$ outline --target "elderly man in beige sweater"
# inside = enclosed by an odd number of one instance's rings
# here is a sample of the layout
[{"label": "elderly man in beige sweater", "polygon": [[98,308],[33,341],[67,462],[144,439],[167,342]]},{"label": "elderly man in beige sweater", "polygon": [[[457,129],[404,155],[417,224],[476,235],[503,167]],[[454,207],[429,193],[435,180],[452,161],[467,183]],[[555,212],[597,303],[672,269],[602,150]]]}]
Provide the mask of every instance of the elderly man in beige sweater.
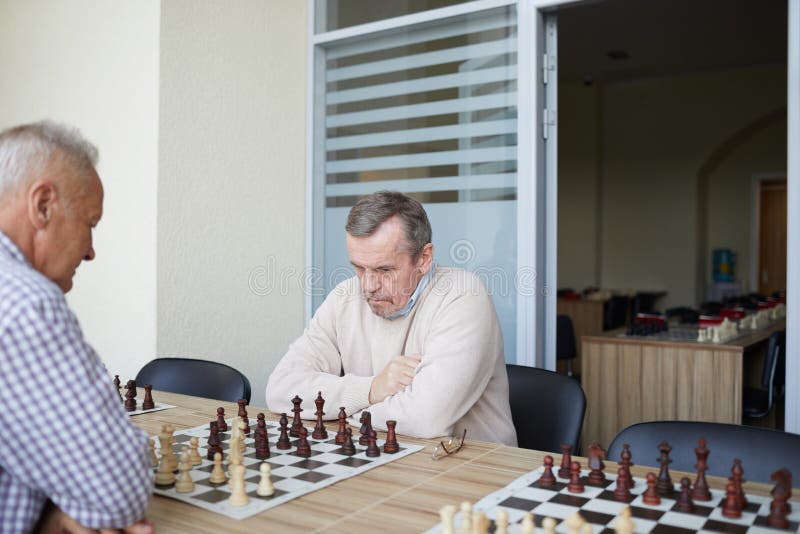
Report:
[{"label": "elderly man in beige sweater", "polygon": [[387,420],[396,420],[398,433],[415,437],[428,438],[452,435],[465,429],[471,438],[516,446],[517,442],[510,411],[502,334],[492,301],[480,279],[461,269],[439,267],[434,263],[430,224],[421,203],[398,192],[379,192],[363,198],[351,209],[346,226],[346,245],[356,276],[343,282],[330,292],[301,337],[295,341],[270,375],[266,389],[266,402],[272,412],[290,412],[295,394],[303,398],[303,415],[313,419],[315,397],[320,391],[329,408],[325,419],[336,418],[340,405],[357,419],[360,411],[369,409],[374,427],[385,431]]}]

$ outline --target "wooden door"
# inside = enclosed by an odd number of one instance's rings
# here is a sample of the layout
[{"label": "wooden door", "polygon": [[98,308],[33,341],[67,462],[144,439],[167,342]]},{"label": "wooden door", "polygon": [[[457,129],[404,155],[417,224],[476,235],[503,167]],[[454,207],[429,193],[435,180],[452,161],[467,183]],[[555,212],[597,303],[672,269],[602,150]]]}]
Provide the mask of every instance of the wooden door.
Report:
[{"label": "wooden door", "polygon": [[759,293],[769,295],[776,291],[785,290],[786,286],[787,200],[787,188],[785,180],[762,182],[760,187],[759,204]]}]

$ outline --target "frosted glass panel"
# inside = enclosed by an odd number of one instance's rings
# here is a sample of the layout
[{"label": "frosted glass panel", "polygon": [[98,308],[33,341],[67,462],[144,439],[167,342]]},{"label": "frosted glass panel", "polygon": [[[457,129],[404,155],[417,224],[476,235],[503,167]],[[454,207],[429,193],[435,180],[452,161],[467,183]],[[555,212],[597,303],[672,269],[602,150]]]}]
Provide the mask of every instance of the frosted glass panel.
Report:
[{"label": "frosted glass panel", "polygon": [[314,202],[323,219],[315,225],[314,262],[325,274],[313,302],[315,309],[336,283],[352,275],[344,243],[344,223],[351,206],[363,195],[382,190],[400,190],[422,201],[432,222],[435,260],[442,265],[457,266],[475,272],[486,284],[493,297],[504,333],[506,361],[516,362],[516,294],[515,290],[517,198],[517,59],[516,14],[512,6],[413,27],[397,28],[342,42],[327,44],[315,76],[324,91],[318,91],[315,172],[319,197]]}]

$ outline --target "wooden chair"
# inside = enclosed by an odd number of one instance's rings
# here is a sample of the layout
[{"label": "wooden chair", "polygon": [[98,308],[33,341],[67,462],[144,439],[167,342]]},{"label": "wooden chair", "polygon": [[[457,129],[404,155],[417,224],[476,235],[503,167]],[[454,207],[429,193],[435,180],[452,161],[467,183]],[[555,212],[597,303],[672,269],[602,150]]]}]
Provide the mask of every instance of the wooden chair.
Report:
[{"label": "wooden chair", "polygon": [[516,429],[519,447],[544,451],[560,453],[560,445],[565,444],[572,445],[574,453],[579,453],[579,442],[586,406],[586,398],[581,386],[575,379],[547,370],[522,366],[507,364],[511,410],[513,423]]},{"label": "wooden chair", "polygon": [[683,421],[654,421],[634,424],[619,432],[609,446],[607,458],[618,462],[624,444],[629,444],[634,463],[656,466],[659,455],[658,444],[665,439],[672,447],[670,468],[694,473],[697,459],[694,450],[700,438],[705,438],[710,451],[707,474],[729,478],[734,458],[741,458],[744,471],[744,479],[771,484],[770,474],[785,466],[796,476],[800,476],[800,435],[763,428],[720,423]]},{"label": "wooden chair", "polygon": [[225,364],[211,361],[186,358],[157,358],[146,364],[138,373],[136,379],[137,385],[151,384],[154,389],[183,394],[234,402],[240,399],[246,399],[249,403],[251,396],[251,388],[250,383],[246,376],[239,371]]}]

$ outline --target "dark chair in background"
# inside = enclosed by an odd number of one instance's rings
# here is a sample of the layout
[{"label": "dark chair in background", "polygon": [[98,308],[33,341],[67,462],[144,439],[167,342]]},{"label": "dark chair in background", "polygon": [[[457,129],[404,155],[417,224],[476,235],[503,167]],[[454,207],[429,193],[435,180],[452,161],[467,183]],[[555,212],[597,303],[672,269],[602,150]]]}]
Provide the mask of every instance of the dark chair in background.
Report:
[{"label": "dark chair in background", "polygon": [[137,385],[151,384],[154,389],[170,392],[234,402],[240,399],[246,399],[249,403],[251,396],[251,388],[249,380],[239,371],[225,364],[203,360],[184,358],[158,358],[147,363],[139,372],[136,377]]},{"label": "dark chair in background", "polygon": [[573,376],[573,361],[576,357],[577,353],[575,336],[572,321],[570,317],[566,315],[557,315],[556,334],[556,354],[557,360],[566,360],[567,364],[567,370],[568,376]]},{"label": "dark chair in background", "polygon": [[658,444],[665,439],[672,447],[670,468],[694,473],[697,459],[694,450],[700,438],[705,438],[710,451],[707,474],[729,478],[734,458],[741,458],[744,471],[744,479],[764,483],[771,483],[770,474],[785,466],[796,476],[800,475],[800,435],[763,428],[720,423],[679,421],[655,421],[631,425],[618,433],[609,447],[607,458],[618,462],[624,444],[629,444],[633,463],[643,465],[658,466]]},{"label": "dark chair in background", "polygon": [[768,341],[767,351],[764,358],[764,363],[761,380],[762,389],[745,387],[743,391],[743,416],[752,419],[760,419],[769,415],[775,405],[783,396],[785,380],[785,331],[779,331],[771,334]]},{"label": "dark chair in background", "polygon": [[560,452],[561,444],[570,444],[577,455],[586,404],[586,397],[579,383],[574,379],[548,370],[507,364],[511,408],[513,423],[516,429],[519,447],[551,452]]},{"label": "dark chair in background", "polygon": [[606,303],[604,313],[604,321],[603,330],[611,330],[625,326],[627,324],[631,301],[630,297],[625,296],[613,295]]}]

